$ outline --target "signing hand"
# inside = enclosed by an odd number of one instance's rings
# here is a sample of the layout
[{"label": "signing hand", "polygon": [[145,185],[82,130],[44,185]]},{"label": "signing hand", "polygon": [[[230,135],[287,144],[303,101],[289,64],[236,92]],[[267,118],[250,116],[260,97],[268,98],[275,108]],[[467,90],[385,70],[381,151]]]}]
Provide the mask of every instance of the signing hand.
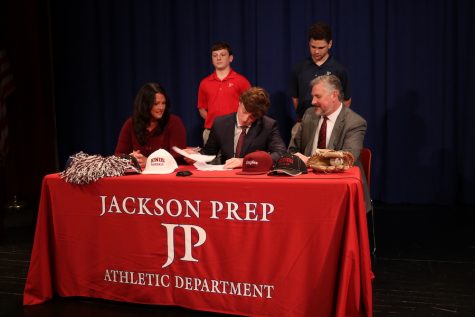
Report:
[{"label": "signing hand", "polygon": [[306,156],[299,152],[297,152],[295,153],[293,154],[297,156],[306,164],[309,158],[309,157]]},{"label": "signing hand", "polygon": [[[183,149],[186,153],[191,154],[198,154],[200,149],[199,147],[186,147],[188,148]],[[187,157],[183,157],[185,161],[186,162],[191,165],[192,165],[196,162],[195,161]]]},{"label": "signing hand", "polygon": [[227,160],[226,161],[223,167],[223,168],[230,169],[232,169],[242,167],[243,163],[243,158],[231,158]]}]

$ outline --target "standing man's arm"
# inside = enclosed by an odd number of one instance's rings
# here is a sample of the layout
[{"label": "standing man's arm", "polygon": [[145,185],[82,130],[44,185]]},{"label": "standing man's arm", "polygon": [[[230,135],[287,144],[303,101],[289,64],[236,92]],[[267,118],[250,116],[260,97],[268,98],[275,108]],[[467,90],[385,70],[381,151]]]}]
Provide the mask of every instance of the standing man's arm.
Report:
[{"label": "standing man's arm", "polygon": [[205,120],[206,120],[207,116],[207,110],[203,108],[198,108],[200,116]]},{"label": "standing man's arm", "polygon": [[207,94],[206,96],[204,85],[205,79],[203,79],[200,83],[198,90],[197,106],[200,116],[206,121],[208,105],[208,101]]},{"label": "standing man's arm", "polygon": [[346,69],[345,72],[341,75],[341,79],[340,79],[344,93],[344,100],[343,102],[344,106],[349,107],[350,107],[352,99],[351,98],[351,87],[349,79],[348,71]]},{"label": "standing man's arm", "polygon": [[298,75],[300,71],[295,65],[291,72],[288,85],[288,93],[292,100],[292,104],[293,104],[295,111],[298,107],[299,101],[299,84]]},{"label": "standing man's arm", "polygon": [[297,109],[299,100],[298,98],[292,97],[292,100],[294,108]]}]

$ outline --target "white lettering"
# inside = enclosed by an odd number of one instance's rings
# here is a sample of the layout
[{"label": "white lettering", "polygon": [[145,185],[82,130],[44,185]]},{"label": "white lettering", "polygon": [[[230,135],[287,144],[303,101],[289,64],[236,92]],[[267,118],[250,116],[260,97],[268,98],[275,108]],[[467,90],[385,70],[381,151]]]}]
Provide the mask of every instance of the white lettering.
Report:
[{"label": "white lettering", "polygon": [[183,278],[180,276],[175,276],[175,287],[178,288],[183,288],[184,282]]},{"label": "white lettering", "polygon": [[113,281],[112,280],[110,276],[109,270],[106,270],[105,273],[104,280],[109,282]]},{"label": "white lettering", "polygon": [[[186,218],[200,218],[200,213],[202,206],[202,200],[183,200],[173,199],[165,200],[162,198],[138,197],[118,197],[114,196],[99,196],[101,205],[100,216],[104,216],[106,213],[113,214],[156,216],[169,216],[175,218],[181,217]],[[210,219],[222,219],[232,221],[259,221],[266,222],[270,221],[270,215],[274,213],[275,209],[274,205],[270,203],[252,202],[237,202],[227,201],[223,202],[214,200],[209,202],[211,214],[209,215]]]},{"label": "white lettering", "polygon": [[[166,209],[169,215],[173,217],[177,217],[181,215],[182,209],[182,207],[179,201],[174,199],[172,199],[167,202]],[[173,211],[172,204],[176,205],[176,212],[174,215]]]},{"label": "white lettering", "polygon": [[135,209],[134,207],[132,211],[129,211],[127,208],[127,202],[128,200],[132,200],[132,204],[135,205],[135,198],[133,197],[125,197],[123,201],[122,202],[122,209],[123,209],[125,213],[129,214],[133,214],[135,213]]},{"label": "white lettering", "polygon": [[113,196],[111,200],[110,207],[108,211],[110,213],[115,212],[112,209],[114,208],[116,213],[121,213],[119,206],[119,205],[115,196]]},{"label": "white lettering", "polygon": [[[147,203],[152,199],[150,198],[142,198],[140,197],[138,198],[139,202],[139,210],[138,214],[144,214],[153,215],[147,207]],[[144,212],[145,210],[145,213]]]},{"label": "white lettering", "polygon": [[189,213],[190,210],[193,213],[197,219],[198,218],[200,217],[200,200],[195,200],[196,205],[195,206],[191,204],[192,203],[188,200],[185,200],[186,209],[186,213],[185,217],[191,217]]},{"label": "white lettering", "polygon": [[145,273],[141,272],[139,273],[138,274],[138,279],[137,283],[140,285],[145,285]]},{"label": "white lettering", "polygon": [[210,292],[217,293],[221,293],[219,289],[218,290],[219,284],[217,280],[213,280],[211,281],[212,283],[212,291]]},{"label": "white lettering", "polygon": [[[248,220],[252,220],[257,221],[258,219],[257,215],[256,214],[256,209],[257,203],[244,203],[246,207],[246,217],[243,219]],[[250,218],[251,213],[253,215],[255,216],[252,218]]]},{"label": "white lettering", "polygon": [[[206,240],[206,231],[199,226],[191,225],[164,224],[163,224],[162,225],[166,228],[167,236],[167,260],[162,268],[169,266],[174,260],[175,256],[174,239],[174,232],[176,227],[181,227],[184,231],[184,236],[185,246],[184,255],[180,260],[187,261],[198,262],[198,260],[192,257],[192,249],[201,246]],[[198,236],[198,240],[194,245],[192,242],[192,230],[196,231]]]},{"label": "white lettering", "polygon": [[262,221],[271,221],[266,217],[269,215],[273,213],[274,211],[274,205],[269,203],[261,203],[262,209]]},{"label": "white lettering", "polygon": [[166,274],[164,275],[152,273],[115,270],[106,269],[104,276],[104,281],[116,283],[136,285],[146,286],[165,287],[170,287],[170,276]]},{"label": "white lettering", "polygon": [[[206,240],[206,231],[200,227],[199,226],[191,225],[182,225],[180,226],[184,228],[185,236],[185,254],[183,258],[182,256],[182,260],[187,261],[188,261],[198,262],[199,261],[192,257],[192,248],[195,248],[201,246]],[[191,231],[192,229],[196,231],[198,235],[198,241],[194,244],[192,246],[192,238]]]},{"label": "white lettering", "polygon": [[235,219],[238,220],[242,220],[242,218],[240,218],[237,212],[237,211],[239,208],[238,204],[234,202],[227,202],[228,212],[226,219],[231,220]]},{"label": "white lettering", "polygon": [[154,214],[158,216],[162,216],[163,215],[165,211],[162,205],[163,205],[163,199],[160,198],[156,198],[154,202],[155,207],[158,208],[159,212],[157,213],[156,209],[154,209]]},{"label": "white lettering", "polygon": [[212,216],[209,218],[214,219],[218,219],[217,213],[223,210],[223,204],[221,202],[217,201],[211,201],[212,207]]},{"label": "white lettering", "polygon": [[120,283],[126,283],[127,285],[128,281],[128,276],[127,271],[119,271],[118,274],[119,272]]},{"label": "white lettering", "polygon": [[106,196],[100,196],[101,200],[101,211],[100,216],[103,216],[105,212],[105,199],[108,197]]},{"label": "white lettering", "polygon": [[161,224],[166,228],[167,234],[167,260],[163,266],[162,264],[162,268],[164,268],[170,265],[174,260],[174,252],[175,254],[174,247],[174,233],[173,235],[174,229],[179,225],[175,224]]},{"label": "white lettering", "polygon": [[161,285],[163,285],[165,287],[169,287],[170,285],[170,279],[169,275],[161,275],[160,279]]},{"label": "white lettering", "polygon": [[165,287],[167,288],[171,286],[170,279],[174,277],[174,283],[173,287],[177,289],[183,289],[188,291],[224,294],[234,296],[239,296],[265,298],[272,298],[274,289],[274,285],[261,284],[257,284],[246,282],[237,282],[229,281],[177,275],[172,277],[167,274],[162,274],[143,272],[138,272],[119,270],[106,269],[104,273],[104,281],[114,283],[126,284],[153,287]]}]

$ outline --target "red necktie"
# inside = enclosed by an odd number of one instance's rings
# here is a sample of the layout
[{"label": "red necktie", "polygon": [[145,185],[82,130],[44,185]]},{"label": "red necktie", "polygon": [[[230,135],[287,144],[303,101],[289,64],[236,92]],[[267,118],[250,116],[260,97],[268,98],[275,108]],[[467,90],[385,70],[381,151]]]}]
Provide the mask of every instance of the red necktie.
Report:
[{"label": "red necktie", "polygon": [[246,134],[246,132],[247,126],[240,126],[241,130],[241,133],[238,140],[236,147],[235,153],[235,157],[241,157],[241,153],[242,145],[243,145]]},{"label": "red necktie", "polygon": [[323,119],[322,125],[321,125],[319,133],[318,142],[317,148],[324,149],[326,148],[326,135],[327,123],[328,117],[325,116],[321,119]]}]

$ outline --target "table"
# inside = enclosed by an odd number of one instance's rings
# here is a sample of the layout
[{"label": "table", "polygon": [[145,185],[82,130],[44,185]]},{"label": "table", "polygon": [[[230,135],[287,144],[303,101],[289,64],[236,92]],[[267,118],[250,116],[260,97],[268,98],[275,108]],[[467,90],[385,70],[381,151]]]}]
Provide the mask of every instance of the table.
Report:
[{"label": "table", "polygon": [[354,167],[342,174],[309,174],[297,176],[236,175],[236,171],[192,171],[193,175],[186,177],[167,175],[133,175],[105,178],[88,185],[75,185],[67,183],[56,174],[46,175],[43,182],[34,242],[24,296],[24,305],[40,304],[56,296],[79,296],[146,304],[173,305],[199,310],[256,316],[372,316],[372,277],[364,199],[359,169]]}]

